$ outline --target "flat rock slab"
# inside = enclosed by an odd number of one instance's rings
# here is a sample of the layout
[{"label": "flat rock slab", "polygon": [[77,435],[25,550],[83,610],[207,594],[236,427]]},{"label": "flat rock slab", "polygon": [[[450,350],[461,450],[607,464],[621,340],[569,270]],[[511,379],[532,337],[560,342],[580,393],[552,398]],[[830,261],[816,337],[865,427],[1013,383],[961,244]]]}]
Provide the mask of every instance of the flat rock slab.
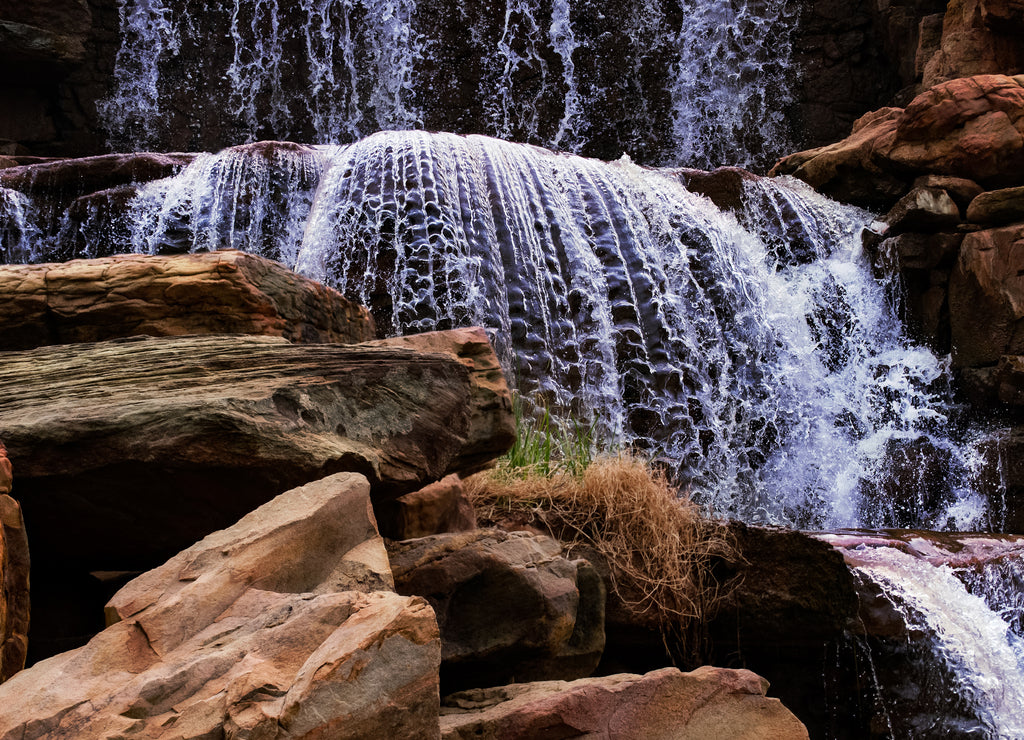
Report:
[{"label": "flat rock slab", "polygon": [[84,740],[116,737],[175,738],[249,737],[270,740],[437,738],[439,639],[433,612],[422,599],[402,597],[387,590],[391,579],[383,543],[374,526],[367,480],[356,474],[343,473],[285,492],[228,528],[213,534],[128,585],[107,605],[112,624],[85,646],[34,665],[0,686],[0,739],[5,740]]},{"label": "flat rock slab", "polygon": [[19,350],[49,345],[99,341],[138,335],[161,336],[240,333],[279,336],[294,342],[364,342],[375,338],[375,329],[368,310],[344,298],[341,293],[295,274],[279,264],[260,257],[232,250],[171,256],[120,255],[115,257],[45,264],[0,266],[0,350]]},{"label": "flat rock slab", "polygon": [[[352,345],[294,345],[277,337],[195,336],[133,339],[0,353],[0,434],[19,473],[19,493],[35,554],[47,562],[94,570],[141,570],[149,567],[291,487],[339,471],[357,471],[369,477],[375,497],[398,496],[502,453],[511,445],[514,433],[507,386],[476,387],[472,359],[395,347]],[[483,330],[462,331],[458,344],[473,356],[493,354]]]},{"label": "flat rock slab", "polygon": [[445,698],[440,724],[443,740],[516,740],[588,738],[595,740],[801,740],[809,737],[805,726],[776,699],[766,698],[767,682],[750,671],[703,667],[686,674],[670,667],[642,675],[622,674],[571,681],[549,681],[462,692]]}]

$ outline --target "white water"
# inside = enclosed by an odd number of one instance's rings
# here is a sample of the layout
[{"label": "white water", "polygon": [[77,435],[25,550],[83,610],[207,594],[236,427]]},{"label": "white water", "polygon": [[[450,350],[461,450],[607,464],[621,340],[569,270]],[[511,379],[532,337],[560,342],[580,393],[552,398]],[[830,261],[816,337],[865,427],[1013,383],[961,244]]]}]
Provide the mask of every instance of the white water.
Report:
[{"label": "white water", "polygon": [[[607,122],[588,119],[588,112],[608,96],[631,95],[630,125],[637,129],[620,143],[660,137],[652,110],[669,108],[672,148],[662,161],[704,167],[725,164],[766,166],[790,147],[785,113],[793,102],[794,75],[790,62],[796,15],[790,0],[638,0],[624,13],[629,27],[609,26],[616,38],[614,90],[581,83],[577,63],[588,55],[605,54],[607,38],[592,38],[596,9],[580,0],[508,0],[471,18],[461,6],[418,6],[416,0],[300,0],[296,2],[238,0],[197,10],[185,0],[120,0],[121,41],[109,94],[99,105],[101,119],[115,150],[165,149],[173,127],[200,132],[212,128],[223,143],[302,138],[313,143],[347,143],[379,130],[423,128],[423,107],[439,93],[426,81],[430,64],[455,43],[466,43],[471,55],[458,57],[448,74],[479,80],[469,105],[481,107],[484,127],[470,131],[572,151],[586,147],[596,127],[607,129]],[[443,38],[426,36],[419,14],[448,14],[442,22]]]},{"label": "white water", "polygon": [[[984,564],[981,575],[970,569],[955,570],[947,565],[934,565],[922,558],[891,547],[859,549],[856,554],[857,570],[878,585],[910,629],[921,632],[930,641],[933,658],[942,663],[955,683],[941,688],[949,694],[920,698],[921,712],[925,706],[941,708],[949,699],[961,702],[977,718],[975,725],[955,728],[965,736],[1010,740],[1024,737],[1024,644],[1020,630],[1020,596],[1007,586],[1020,584],[1021,564],[1016,554],[1005,562],[995,561]],[[941,726],[941,717],[924,718]]]},{"label": "white water", "polygon": [[[740,221],[684,188],[674,170],[649,170],[624,161],[605,163],[475,136],[397,132],[374,135],[347,147],[293,148],[272,155],[245,147],[200,157],[177,177],[144,186],[134,204],[134,249],[147,252],[235,247],[282,260],[373,307],[381,331],[395,335],[478,323],[492,328],[506,369],[523,393],[590,424],[608,441],[635,445],[668,459],[699,498],[716,511],[749,520],[815,527],[900,525],[969,529],[982,526],[986,503],[971,490],[971,447],[949,436],[944,367],[932,354],[909,343],[859,253],[859,234],[870,215],[829,201],[794,181],[749,182]],[[893,459],[899,459],[915,475],[893,473]]]}]

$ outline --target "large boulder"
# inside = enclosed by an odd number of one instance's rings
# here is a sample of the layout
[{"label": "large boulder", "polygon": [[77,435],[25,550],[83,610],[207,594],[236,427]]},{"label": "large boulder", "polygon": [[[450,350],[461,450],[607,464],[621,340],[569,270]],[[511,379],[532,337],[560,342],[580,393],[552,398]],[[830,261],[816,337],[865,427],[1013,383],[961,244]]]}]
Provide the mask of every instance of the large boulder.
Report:
[{"label": "large boulder", "polygon": [[[0,405],[0,433],[19,472],[19,494],[33,551],[34,603],[46,606],[32,638],[41,656],[76,645],[102,625],[72,625],[73,605],[84,600],[73,592],[87,590],[105,598],[94,582],[97,573],[145,570],[218,527],[222,527],[290,487],[345,469],[366,474],[378,501],[404,494],[453,472],[476,469],[511,446],[515,434],[508,389],[489,369],[474,370],[473,363],[494,354],[483,331],[463,330],[456,345],[468,353],[465,362],[456,356],[396,347],[334,344],[296,345],[275,337],[211,336],[139,338],[0,353],[0,382],[10,393]],[[489,385],[476,387],[481,376]]]},{"label": "large boulder", "polygon": [[1024,240],[1024,223],[1012,226],[969,233],[964,239],[956,266],[951,277],[949,294],[953,360],[957,367],[993,365],[1004,355],[1024,355]]},{"label": "large boulder", "polygon": [[981,193],[971,201],[966,212],[967,219],[972,222],[984,224],[1001,225],[1016,222],[1024,222],[1024,185],[1012,188],[1007,188]]},{"label": "large boulder", "polygon": [[0,169],[0,187],[44,196],[53,203],[66,205],[78,197],[115,187],[160,179],[177,173],[198,155],[187,153],[160,153],[141,152],[122,154],[108,154],[70,159],[59,159]]},{"label": "large boulder", "polygon": [[441,731],[443,740],[524,740],[536,738],[614,738],[618,740],[800,740],[808,737],[807,729],[779,700],[766,697],[768,682],[749,671],[705,667],[686,673],[669,667],[643,675],[621,674],[571,681],[544,681],[462,692],[445,698],[441,719]]},{"label": "large boulder", "polygon": [[0,682],[4,681],[22,668],[26,658],[30,608],[29,593],[29,552],[21,510],[16,500],[9,495],[12,490],[12,465],[7,457],[4,445],[0,441]]},{"label": "large boulder", "polygon": [[422,599],[402,597],[386,590],[391,580],[383,544],[375,529],[367,481],[357,474],[338,474],[280,495],[227,529],[211,535],[125,587],[108,604],[109,627],[83,647],[42,662],[0,686],[0,738],[85,740],[129,735],[151,738],[213,737],[366,739],[402,737],[437,738],[439,638],[432,611]]},{"label": "large boulder", "polygon": [[982,74],[1003,73],[1017,74],[1024,71],[1024,47],[1020,42],[1020,34],[1024,29],[1024,5],[1018,0],[950,0],[946,7],[939,47],[924,65],[922,72],[922,85],[929,86],[948,80]]},{"label": "large boulder", "polygon": [[375,330],[369,312],[331,289],[299,276],[274,262],[236,250],[171,256],[120,255],[115,257],[50,264],[0,266],[0,322],[5,328],[0,340],[0,351],[27,349],[47,345],[97,341],[139,335],[159,336],[220,333],[257,334],[283,337],[293,342],[360,342],[374,339]]},{"label": "large boulder", "polygon": [[565,559],[559,543],[547,536],[497,530],[480,530],[463,534],[446,534],[393,543],[389,548],[398,593],[424,596],[436,611],[442,637],[442,686],[447,690],[550,678],[569,679],[588,675],[597,667],[604,644],[604,590],[599,576],[587,561]]},{"label": "large boulder", "polygon": [[888,206],[909,188],[909,183],[918,176],[931,174],[970,179],[990,188],[1024,184],[1024,76],[986,74],[939,83],[914,98],[905,109],[885,108],[865,115],[856,123],[850,137],[838,143],[785,157],[776,164],[771,174],[792,174],[832,197],[862,204]]}]

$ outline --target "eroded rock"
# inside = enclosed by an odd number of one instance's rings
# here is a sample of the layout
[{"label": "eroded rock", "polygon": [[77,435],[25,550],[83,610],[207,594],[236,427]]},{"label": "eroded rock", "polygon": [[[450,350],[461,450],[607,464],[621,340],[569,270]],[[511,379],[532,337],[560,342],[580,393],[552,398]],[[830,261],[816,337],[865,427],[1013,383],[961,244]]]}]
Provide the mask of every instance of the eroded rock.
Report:
[{"label": "eroded rock", "polygon": [[545,681],[463,692],[445,698],[441,722],[443,740],[507,740],[513,738],[554,738],[587,737],[629,740],[795,740],[809,737],[805,726],[776,699],[767,698],[768,682],[749,671],[702,667],[687,674],[669,667],[643,675],[622,674],[571,681]]},{"label": "eroded rock", "polygon": [[1024,355],[1024,223],[1012,226],[975,232],[967,235],[962,244],[958,261],[951,277],[949,294],[953,360],[958,367],[992,365],[1005,354]]},{"label": "eroded rock", "polygon": [[598,664],[604,645],[604,589],[599,576],[587,561],[562,558],[560,543],[546,536],[496,530],[481,530],[460,534],[448,534],[394,543],[389,548],[398,593],[424,596],[436,610],[442,636],[442,683],[446,690],[550,678],[576,678],[589,675]]},{"label": "eroded rock", "polygon": [[377,505],[378,524],[383,535],[394,540],[410,539],[445,533],[469,531],[477,528],[476,514],[464,491],[461,478],[454,473],[417,491]]},{"label": "eroded rock", "polygon": [[1024,221],[1024,187],[1014,187],[981,193],[971,201],[966,213],[968,220],[976,223],[998,225]]},{"label": "eroded rock", "polygon": [[0,340],[0,350],[28,349],[47,345],[97,341],[139,335],[161,336],[196,334],[231,333],[279,336],[294,342],[361,342],[373,339],[375,330],[368,310],[344,298],[336,291],[299,276],[278,264],[254,255],[230,250],[173,256],[120,255],[116,257],[49,264],[0,266],[0,320],[5,328]]},{"label": "eroded rock", "polygon": [[7,457],[4,445],[0,441],[0,684],[25,666],[30,609],[29,576],[29,551],[21,510],[16,500],[10,496],[13,484],[12,465]]},{"label": "eroded rock", "polygon": [[136,735],[149,738],[254,737],[271,739],[437,737],[439,639],[432,609],[421,599],[382,591],[390,582],[386,553],[374,526],[367,480],[345,472],[288,492],[246,516],[230,528],[213,534],[125,587],[107,606],[112,625],[81,648],[40,663],[0,686],[0,737],[49,740]]}]

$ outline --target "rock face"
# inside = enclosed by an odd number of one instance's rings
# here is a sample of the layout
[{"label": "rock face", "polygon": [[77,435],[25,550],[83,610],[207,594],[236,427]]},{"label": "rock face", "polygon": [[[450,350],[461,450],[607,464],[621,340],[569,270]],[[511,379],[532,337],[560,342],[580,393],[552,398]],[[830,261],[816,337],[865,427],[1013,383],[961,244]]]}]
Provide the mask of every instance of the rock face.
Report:
[{"label": "rock face", "polygon": [[548,681],[463,692],[445,698],[440,725],[443,740],[499,740],[515,738],[614,738],[620,740],[797,740],[809,737],[806,728],[778,700],[766,698],[767,682],[749,671],[704,667],[686,674],[670,667],[642,675],[622,674],[572,681]]},{"label": "rock face", "polygon": [[929,86],[948,80],[982,74],[1005,73],[1016,74],[1024,72],[1024,50],[1019,41],[1021,32],[1024,28],[1024,6],[1017,0],[949,0],[943,19],[942,31],[938,50],[923,64],[923,85]]},{"label": "rock face", "polygon": [[1021,274],[1024,269],[1024,224],[970,233],[964,238],[958,261],[951,277],[949,298],[954,363],[959,367],[995,364],[1002,355],[1024,355],[1024,279]]},{"label": "rock face", "polygon": [[[507,388],[474,389],[474,374],[454,357],[379,346],[296,345],[271,337],[196,336],[134,339],[2,354],[3,385],[19,391],[0,405],[0,431],[19,470],[19,486],[33,540],[58,559],[67,557],[96,569],[131,569],[168,554],[293,485],[342,469],[366,473],[377,496],[399,495],[445,475],[481,464],[486,449],[494,457],[511,445],[512,420],[496,413],[507,406]],[[87,543],[71,543],[62,532],[76,531],[85,520],[95,527]],[[476,399],[502,393],[502,399],[489,399],[490,416],[483,416]],[[481,332],[473,349],[479,353],[489,346]],[[499,427],[485,427],[484,418],[501,421]],[[143,523],[161,521],[159,532]]]},{"label": "rock face", "polygon": [[[939,84],[918,95],[905,109],[888,108],[864,115],[855,125],[850,137],[840,143],[784,157],[772,170],[773,174],[792,174],[835,198],[873,205],[890,200],[901,182],[905,191],[914,177],[927,174],[948,175],[970,179],[989,187],[1007,187],[1024,183],[1024,78],[993,74],[953,80]],[[881,181],[871,188],[871,178]]]},{"label": "rock face", "polygon": [[547,536],[491,530],[480,530],[463,534],[440,535],[393,544],[389,549],[398,593],[424,596],[435,609],[442,636],[442,685],[447,690],[543,678],[576,678],[588,675],[597,667],[604,644],[604,588],[595,570],[584,560],[571,561],[561,556],[561,545]]},{"label": "rock face", "polygon": [[437,737],[439,640],[433,613],[423,600],[380,591],[390,583],[386,554],[374,526],[367,481],[356,474],[338,474],[279,496],[226,530],[213,534],[125,587],[108,605],[109,627],[85,646],[34,666],[0,687],[0,739],[77,739],[132,735],[157,738],[206,737],[339,738]]},{"label": "rock face", "polygon": [[415,492],[379,504],[377,508],[378,525],[383,535],[394,540],[413,539],[437,534],[476,530],[477,524],[475,512],[464,492],[460,476],[452,474]]},{"label": "rock face", "polygon": [[0,684],[25,666],[30,607],[29,592],[29,552],[21,510],[16,500],[9,495],[12,490],[12,466],[7,456],[5,446],[0,441]]},{"label": "rock face", "polygon": [[0,340],[0,351],[27,349],[47,345],[97,341],[139,335],[161,336],[193,334],[231,333],[279,336],[294,342],[361,342],[374,339],[374,326],[368,311],[331,289],[301,277],[278,264],[256,256],[232,250],[162,257],[131,255],[54,264],[0,266],[0,320],[5,328]]}]

